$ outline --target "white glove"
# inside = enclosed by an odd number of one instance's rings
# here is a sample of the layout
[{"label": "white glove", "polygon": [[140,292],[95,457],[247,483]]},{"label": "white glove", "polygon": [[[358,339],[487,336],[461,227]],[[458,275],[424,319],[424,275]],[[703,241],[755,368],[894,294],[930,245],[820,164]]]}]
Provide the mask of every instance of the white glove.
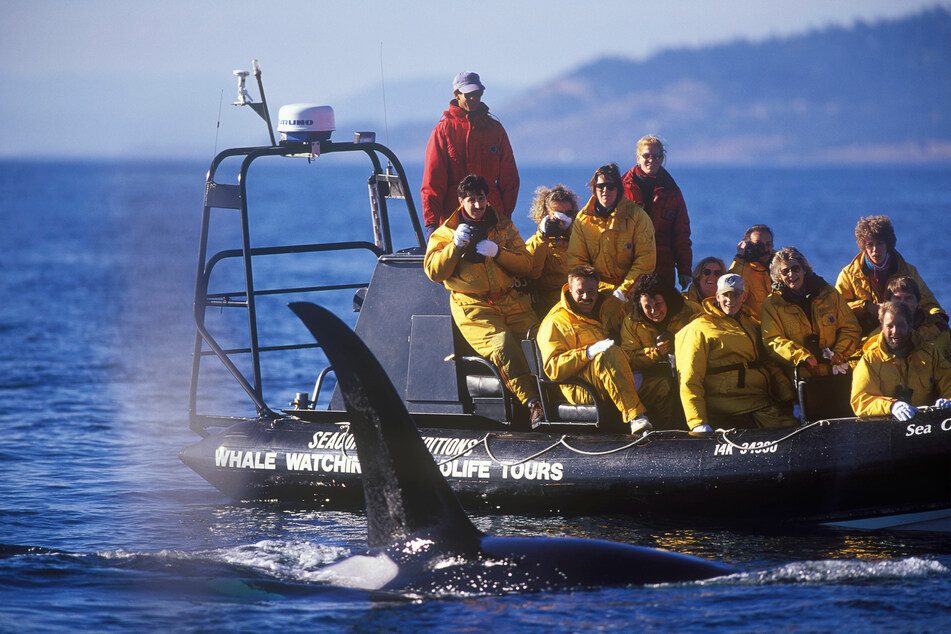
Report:
[{"label": "white glove", "polygon": [[458,226],[453,235],[453,244],[460,249],[465,247],[470,241],[472,228],[467,224],[463,223]]},{"label": "white glove", "polygon": [[591,359],[598,354],[607,350],[615,344],[614,340],[610,339],[605,339],[588,346],[586,353],[587,359]]},{"label": "white glove", "polygon": [[[832,366],[833,375],[846,374],[849,370],[849,365],[846,361],[846,363],[837,364]],[[824,359],[830,360],[836,354],[829,348],[822,348],[822,355]]]},{"label": "white glove", "polygon": [[613,291],[613,293],[614,297],[625,303],[628,301],[627,296],[618,288]]},{"label": "white glove", "polygon": [[909,420],[917,413],[917,409],[906,402],[900,401],[895,401],[891,408],[891,414],[899,421],[905,421]]},{"label": "white glove", "polygon": [[802,419],[801,408],[800,404],[796,403],[794,404],[793,405],[793,417],[799,420],[801,420]]},{"label": "white glove", "polygon": [[695,426],[689,431],[696,432],[712,432],[713,430],[710,425],[704,424],[699,425]]},{"label": "white glove", "polygon": [[934,402],[934,407],[941,409],[951,408],[951,400],[943,398],[939,398]]},{"label": "white glove", "polygon": [[486,239],[477,243],[475,249],[478,254],[485,256],[489,258],[493,258],[499,253],[499,248],[497,244],[490,240]]},{"label": "white glove", "polygon": [[686,289],[690,285],[692,281],[692,276],[688,273],[678,273],[678,282],[682,289]]},{"label": "white glove", "polygon": [[553,218],[558,221],[565,231],[567,230],[573,222],[572,218],[561,212],[555,212],[552,213]]}]

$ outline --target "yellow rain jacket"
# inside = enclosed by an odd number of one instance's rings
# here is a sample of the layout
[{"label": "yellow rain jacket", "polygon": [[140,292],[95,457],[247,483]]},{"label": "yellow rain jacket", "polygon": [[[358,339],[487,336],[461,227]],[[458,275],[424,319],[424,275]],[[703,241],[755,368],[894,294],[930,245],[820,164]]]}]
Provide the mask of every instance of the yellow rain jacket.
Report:
[{"label": "yellow rain jacket", "polygon": [[491,225],[486,238],[500,246],[496,258],[484,258],[484,262],[472,262],[462,258],[463,250],[456,247],[452,241],[454,232],[460,222],[461,209],[457,211],[430,235],[423,268],[431,280],[443,283],[451,292],[450,310],[461,333],[477,354],[490,360],[499,370],[511,391],[524,403],[538,397],[537,383],[531,374],[519,342],[538,321],[527,297],[513,291],[514,278],[530,272],[532,260],[515,226],[508,218],[501,216],[490,205],[485,214]]},{"label": "yellow rain jacket", "polygon": [[620,289],[626,296],[630,293],[640,276],[654,271],[656,260],[656,249],[652,221],[642,208],[619,193],[618,202],[612,214],[606,218],[602,218],[595,212],[595,196],[580,210],[572,226],[567,255],[567,270],[582,264],[592,265],[601,277],[601,289]]},{"label": "yellow rain jacket", "polygon": [[526,243],[526,248],[533,257],[533,266],[527,277],[530,281],[528,286],[532,295],[535,312],[542,318],[559,302],[562,289],[567,279],[568,268],[567,263],[568,237],[547,237],[536,231]]},{"label": "yellow rain jacket", "polygon": [[[537,342],[542,355],[545,373],[553,381],[583,380],[597,390],[601,398],[613,402],[627,421],[646,411],[636,392],[633,374],[621,348],[616,345],[589,360],[586,353],[588,346],[604,339],[615,338],[623,312],[623,304],[608,291],[602,291],[592,315],[584,315],[573,310],[567,296],[568,288],[567,283],[563,287],[561,300],[542,321],[537,333]],[[583,390],[572,386],[561,386],[562,391],[570,403],[577,404],[589,402]]]},{"label": "yellow rain jacket", "polygon": [[[916,346],[906,358],[899,358],[886,349],[879,334],[873,338],[873,342],[855,368],[852,382],[851,403],[857,417],[890,416],[892,404],[900,399],[916,407],[932,405],[938,398],[951,398],[951,365],[943,358],[932,344],[920,342],[919,338],[912,336]],[[902,398],[897,398],[899,391],[906,391]]]},{"label": "yellow rain jacket", "polygon": [[[870,279],[863,270],[863,264],[864,253],[859,253],[840,273],[836,282],[836,288],[847,302],[852,309],[860,323],[867,323],[870,319],[864,305],[870,302],[879,303],[885,300],[876,290]],[[920,276],[916,268],[910,264],[896,251],[892,249],[891,256],[896,258],[896,271],[892,277],[899,277],[906,276],[914,279],[918,285],[921,295],[919,309],[927,315],[940,315],[946,320],[947,313],[941,308],[933,294]]]},{"label": "yellow rain jacket", "polygon": [[794,418],[779,411],[777,404],[792,400],[795,395],[791,384],[777,365],[764,358],[761,348],[759,323],[744,306],[735,318],[725,315],[720,309],[714,296],[706,299],[703,304],[704,313],[698,316],[677,333],[675,340],[675,353],[682,402],[688,425],[691,429],[700,424],[715,426],[722,420],[726,426],[734,426],[726,419],[743,414],[751,413],[758,426],[769,427],[797,424]]},{"label": "yellow rain jacket", "polygon": [[[666,363],[658,363],[667,361],[667,355],[662,355],[657,348],[657,338],[661,333],[661,325],[646,317],[639,308],[635,307],[625,318],[621,326],[621,346],[628,358],[632,369],[641,373],[643,380],[638,390],[638,395],[648,409],[648,414],[655,430],[664,429],[682,429],[683,415],[677,386],[671,379],[671,367]],[[669,318],[664,326],[667,332],[674,335],[696,317],[700,309],[697,304],[685,301],[680,310]],[[672,341],[671,354],[675,350]]]},{"label": "yellow rain jacket", "polygon": [[740,275],[744,280],[744,285],[746,296],[744,303],[758,320],[761,313],[762,303],[772,291],[772,282],[769,272],[769,267],[757,262],[748,262],[737,255],[730,266],[728,272]]},{"label": "yellow rain jacket", "polygon": [[[811,304],[811,318],[798,305],[788,302],[779,291],[774,291],[764,300],[762,308],[762,339],[773,355],[786,366],[790,377],[793,366],[803,362],[812,354],[806,347],[806,337],[812,334],[818,335],[818,349],[828,348],[837,354],[845,361],[860,347],[861,327],[844,299],[835,289],[820,278],[809,276],[806,282],[807,286],[817,279],[823,285],[816,291],[817,295]],[[831,374],[831,366],[821,364],[817,369],[819,374]],[[821,355],[816,357],[817,361],[823,361]]]}]

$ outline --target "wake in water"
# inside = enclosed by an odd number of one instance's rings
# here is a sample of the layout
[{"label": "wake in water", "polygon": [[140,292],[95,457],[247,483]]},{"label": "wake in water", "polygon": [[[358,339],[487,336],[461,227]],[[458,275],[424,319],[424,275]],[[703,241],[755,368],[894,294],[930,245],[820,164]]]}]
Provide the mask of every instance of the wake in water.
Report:
[{"label": "wake in water", "polygon": [[[252,544],[191,552],[179,550],[163,550],[153,553],[116,550],[91,553],[76,553],[34,546],[0,545],[0,586],[23,588],[76,584],[88,585],[93,577],[103,586],[126,586],[127,591],[159,591],[186,599],[225,600],[229,599],[278,600],[304,596],[327,597],[327,591],[339,591],[354,599],[381,595],[331,587],[322,571],[325,567],[350,555],[348,548],[304,541],[263,540]],[[951,577],[951,570],[945,563],[931,558],[912,556],[898,559],[867,561],[855,559],[791,562],[708,580],[674,585],[757,586],[874,584],[908,580]],[[439,593],[440,597],[465,597],[496,593],[487,588],[485,593]],[[446,566],[452,568],[453,562],[448,560]]]}]

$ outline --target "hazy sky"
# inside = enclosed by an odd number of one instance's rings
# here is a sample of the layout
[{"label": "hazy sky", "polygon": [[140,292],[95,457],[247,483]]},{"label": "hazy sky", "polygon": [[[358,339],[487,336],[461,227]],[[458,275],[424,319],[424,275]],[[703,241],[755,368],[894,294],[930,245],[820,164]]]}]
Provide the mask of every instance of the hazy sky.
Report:
[{"label": "hazy sky", "polygon": [[[936,4],[933,0],[699,0],[569,2],[564,0],[396,1],[385,0],[336,2],[159,0],[0,0],[0,79],[18,90],[3,92],[3,126],[34,127],[31,112],[41,113],[102,99],[104,107],[117,107],[95,91],[100,84],[107,91],[115,80],[154,81],[154,99],[161,100],[208,77],[229,79],[232,68],[248,68],[252,57],[262,61],[272,112],[282,101],[270,98],[272,89],[291,100],[329,103],[380,83],[381,57],[387,82],[418,78],[445,78],[447,96],[452,76],[461,69],[478,70],[491,91],[492,82],[530,87],[604,54],[642,59],[663,48],[704,45],[739,38],[757,39],[801,33],[813,28],[905,15]],[[0,134],[0,153],[9,153],[18,136]],[[191,117],[188,100],[177,106],[182,120]],[[202,103],[203,114],[214,109]]]}]

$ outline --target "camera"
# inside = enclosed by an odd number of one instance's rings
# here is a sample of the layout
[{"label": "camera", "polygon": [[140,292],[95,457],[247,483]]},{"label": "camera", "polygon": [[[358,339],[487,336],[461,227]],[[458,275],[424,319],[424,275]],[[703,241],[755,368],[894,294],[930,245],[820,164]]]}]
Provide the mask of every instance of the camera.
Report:
[{"label": "camera", "polygon": [[487,238],[488,234],[488,227],[487,222],[466,222],[471,229],[469,242],[463,250],[462,257],[465,261],[476,263],[481,263],[485,261],[485,256],[481,255],[476,252],[476,245]]},{"label": "camera", "polygon": [[744,247],[743,258],[749,262],[758,261],[769,252],[765,244],[760,242],[747,242]]}]

